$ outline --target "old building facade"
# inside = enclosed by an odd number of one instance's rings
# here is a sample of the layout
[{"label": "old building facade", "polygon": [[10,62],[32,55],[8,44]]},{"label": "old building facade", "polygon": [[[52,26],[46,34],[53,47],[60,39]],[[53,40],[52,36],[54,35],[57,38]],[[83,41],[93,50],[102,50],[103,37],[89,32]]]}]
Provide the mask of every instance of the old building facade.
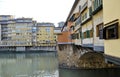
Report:
[{"label": "old building facade", "polygon": [[0,43],[1,50],[11,50],[9,51],[14,50],[18,51],[35,50],[42,50],[51,48],[51,50],[55,50],[56,46],[56,38],[54,38],[54,24],[52,23],[38,23],[31,18],[13,18],[13,16],[9,15],[1,15],[0,18],[0,27],[1,31],[0,32],[1,36]]}]

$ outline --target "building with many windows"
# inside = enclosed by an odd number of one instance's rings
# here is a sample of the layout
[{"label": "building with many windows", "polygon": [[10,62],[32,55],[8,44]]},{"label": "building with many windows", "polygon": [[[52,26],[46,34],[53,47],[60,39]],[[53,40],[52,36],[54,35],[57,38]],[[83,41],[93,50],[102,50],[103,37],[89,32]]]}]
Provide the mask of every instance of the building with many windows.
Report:
[{"label": "building with many windows", "polygon": [[51,47],[55,48],[56,44],[56,41],[54,33],[54,24],[52,23],[37,23],[36,30],[37,28],[36,37],[36,45],[34,46],[39,46],[45,48],[46,47],[50,48]]},{"label": "building with many windows", "polygon": [[62,21],[58,23],[58,27],[63,27],[64,25],[64,21],[63,23]]},{"label": "building with many windows", "polygon": [[4,17],[2,21],[2,17],[4,16],[1,16],[1,22],[0,20],[1,30],[1,40],[0,44],[2,46],[0,47],[5,46],[5,49],[10,49],[8,50],[12,49],[21,50],[25,50],[25,47],[28,46],[32,46],[32,29],[33,23],[32,18],[16,18],[18,19],[11,18],[11,19],[6,17],[6,20],[4,20]]},{"label": "building with many windows", "polygon": [[11,50],[22,51],[29,50],[27,51],[32,50],[41,50],[39,49],[43,50],[49,47],[50,48],[53,50],[55,50],[56,46],[56,39],[54,35],[54,24],[52,23],[37,23],[37,22],[32,20],[32,18],[13,18],[13,16],[9,15],[1,15],[0,18],[0,31],[1,29],[0,33],[1,37],[0,38],[0,46],[1,50]]},{"label": "building with many windows", "polygon": [[[62,33],[65,32],[66,32],[67,35],[64,35],[67,37],[63,37],[63,35],[59,36],[64,40],[68,40],[65,42],[72,42],[70,43],[76,45],[77,48],[78,44],[80,46],[90,48],[94,50],[95,51],[100,52],[104,52],[106,59],[106,61],[112,63],[120,65],[120,61],[119,44],[120,43],[119,36],[120,30],[119,26],[120,14],[119,16],[120,11],[119,9],[115,9],[119,7],[119,5],[120,1],[118,0],[114,1],[114,0],[109,1],[105,0],[75,0],[75,1],[70,12],[62,29]],[[112,6],[110,6],[114,3],[116,5]],[[64,46],[63,48],[65,48]],[[68,38],[69,37],[71,38]]]},{"label": "building with many windows", "polygon": [[66,23],[72,23],[69,25],[64,25],[64,27],[68,27],[67,28],[70,33],[71,41],[74,45],[79,45],[81,46],[90,48],[96,51],[98,51],[103,52],[104,50],[104,45],[103,40],[100,36],[100,34],[99,36],[101,30],[103,27],[103,19],[102,0],[76,0],[74,3],[72,8],[67,18]]}]

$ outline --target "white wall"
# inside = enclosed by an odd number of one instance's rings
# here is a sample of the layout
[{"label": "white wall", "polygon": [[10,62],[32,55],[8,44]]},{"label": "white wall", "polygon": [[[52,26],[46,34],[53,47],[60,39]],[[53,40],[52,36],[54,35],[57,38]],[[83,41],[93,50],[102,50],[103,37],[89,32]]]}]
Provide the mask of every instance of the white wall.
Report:
[{"label": "white wall", "polygon": [[94,45],[97,46],[104,46],[104,43],[102,39],[99,39],[99,37],[96,37],[96,26],[101,23],[103,23],[103,11],[100,11],[100,12],[95,15],[94,15],[93,19],[94,29]]}]

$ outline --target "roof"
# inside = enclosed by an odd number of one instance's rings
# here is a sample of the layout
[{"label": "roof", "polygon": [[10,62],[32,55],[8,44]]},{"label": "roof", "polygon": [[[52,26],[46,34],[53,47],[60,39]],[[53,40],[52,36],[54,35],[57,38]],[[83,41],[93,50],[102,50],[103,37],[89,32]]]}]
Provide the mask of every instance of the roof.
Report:
[{"label": "roof", "polygon": [[56,26],[52,23],[37,23],[37,26]]},{"label": "roof", "polygon": [[75,0],[75,1],[73,5],[69,14],[66,20],[67,21],[68,21],[71,15],[75,9],[77,5],[80,0]]},{"label": "roof", "polygon": [[13,15],[0,15],[0,17],[11,17]]},{"label": "roof", "polygon": [[62,29],[67,25],[67,21],[68,21],[71,15],[75,9],[77,5],[80,0],[75,0],[75,1],[70,11],[65,23]]},{"label": "roof", "polygon": [[54,27],[55,30],[61,30],[61,27]]}]

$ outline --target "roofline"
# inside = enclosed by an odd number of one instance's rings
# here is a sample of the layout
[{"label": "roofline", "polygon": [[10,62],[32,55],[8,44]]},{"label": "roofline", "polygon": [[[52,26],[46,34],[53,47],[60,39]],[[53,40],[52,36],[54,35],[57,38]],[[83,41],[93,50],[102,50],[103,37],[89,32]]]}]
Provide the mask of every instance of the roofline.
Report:
[{"label": "roofline", "polygon": [[67,17],[66,21],[68,21],[69,18],[75,9],[77,5],[80,0],[75,0],[75,1],[72,7],[70,12],[69,13],[68,17]]},{"label": "roofline", "polygon": [[75,0],[73,5],[71,9],[65,22],[64,27],[63,25],[61,32],[63,29],[67,24],[67,22],[70,16],[73,12],[77,5],[80,0]]}]

